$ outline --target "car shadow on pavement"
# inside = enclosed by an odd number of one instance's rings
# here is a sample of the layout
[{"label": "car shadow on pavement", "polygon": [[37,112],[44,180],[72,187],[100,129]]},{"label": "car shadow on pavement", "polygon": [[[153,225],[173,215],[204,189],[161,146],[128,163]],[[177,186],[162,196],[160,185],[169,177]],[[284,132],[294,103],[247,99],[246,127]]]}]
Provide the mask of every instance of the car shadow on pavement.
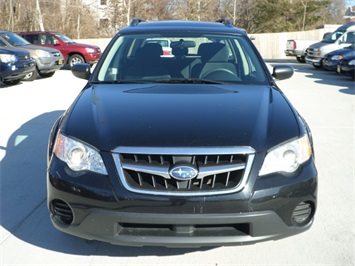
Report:
[{"label": "car shadow on pavement", "polygon": [[147,256],[166,256],[179,255],[192,252],[208,250],[215,247],[198,249],[182,248],[140,247],[130,247],[113,245],[96,241],[89,241],[66,234],[59,231],[53,227],[49,218],[49,214],[46,201],[46,164],[47,158],[46,154],[48,137],[52,126],[56,120],[64,111],[52,111],[54,112],[44,113],[26,122],[11,135],[9,139],[6,147],[0,147],[1,149],[5,149],[5,157],[1,160],[0,171],[0,221],[1,225],[7,232],[2,235],[1,245],[6,245],[7,240],[13,236],[25,242],[38,247],[49,250],[62,253],[83,255],[114,256],[126,257]]}]

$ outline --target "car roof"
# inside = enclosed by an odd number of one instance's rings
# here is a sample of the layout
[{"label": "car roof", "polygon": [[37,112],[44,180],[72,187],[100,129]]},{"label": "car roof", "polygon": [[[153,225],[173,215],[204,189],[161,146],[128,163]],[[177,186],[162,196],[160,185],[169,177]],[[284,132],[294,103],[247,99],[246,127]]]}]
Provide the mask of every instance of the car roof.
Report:
[{"label": "car roof", "polygon": [[50,31],[24,31],[22,32],[18,32],[21,34],[45,34],[43,33],[50,34],[54,34],[55,36],[56,32]]},{"label": "car roof", "polygon": [[219,33],[246,34],[245,30],[237,28],[233,26],[229,19],[220,20],[216,22],[187,21],[183,20],[154,21],[147,22],[135,18],[130,25],[124,28],[119,31],[120,34],[141,33],[153,32],[170,31],[175,31],[179,32],[190,31],[213,33]]}]

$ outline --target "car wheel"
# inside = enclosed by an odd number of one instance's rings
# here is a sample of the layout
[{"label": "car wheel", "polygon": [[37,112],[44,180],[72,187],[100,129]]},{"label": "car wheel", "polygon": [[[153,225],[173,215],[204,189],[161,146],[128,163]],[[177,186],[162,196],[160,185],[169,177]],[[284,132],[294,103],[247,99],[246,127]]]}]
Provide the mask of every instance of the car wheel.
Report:
[{"label": "car wheel", "polygon": [[29,73],[24,77],[21,79],[24,81],[32,81],[36,79],[38,74],[38,70],[36,68],[34,71]]},{"label": "car wheel", "polygon": [[20,83],[21,80],[19,79],[17,80],[6,80],[2,81],[4,84],[9,85],[18,85],[16,84]]},{"label": "car wheel", "polygon": [[85,61],[83,57],[81,55],[77,54],[74,54],[70,56],[68,60],[69,65],[71,68],[74,64],[81,63],[85,63]]},{"label": "car wheel", "polygon": [[304,57],[296,57],[297,61],[300,63],[305,63],[306,61]]},{"label": "car wheel", "polygon": [[50,72],[48,73],[39,73],[40,76],[46,78],[52,77],[53,76],[55,72]]}]

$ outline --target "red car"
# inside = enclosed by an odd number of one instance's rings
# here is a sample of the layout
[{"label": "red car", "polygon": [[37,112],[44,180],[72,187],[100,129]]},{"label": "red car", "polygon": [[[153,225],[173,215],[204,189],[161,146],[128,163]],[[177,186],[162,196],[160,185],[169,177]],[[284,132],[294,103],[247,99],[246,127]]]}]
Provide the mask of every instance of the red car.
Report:
[{"label": "red car", "polygon": [[64,57],[66,63],[71,67],[77,63],[88,63],[91,65],[95,64],[99,59],[101,55],[101,49],[97,46],[86,44],[77,43],[72,40],[66,36],[62,34],[54,32],[34,31],[30,32],[23,32],[17,33],[31,43],[37,45],[45,46],[54,48],[60,51]]}]

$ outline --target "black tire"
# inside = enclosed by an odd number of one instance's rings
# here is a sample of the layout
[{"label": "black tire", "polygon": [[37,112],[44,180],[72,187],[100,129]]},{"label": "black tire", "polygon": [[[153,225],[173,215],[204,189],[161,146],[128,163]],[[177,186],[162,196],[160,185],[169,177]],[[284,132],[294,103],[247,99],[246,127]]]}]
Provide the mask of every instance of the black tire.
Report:
[{"label": "black tire", "polygon": [[305,63],[306,61],[304,57],[296,57],[297,61],[300,63]]},{"label": "black tire", "polygon": [[84,58],[80,55],[78,54],[74,54],[70,56],[68,60],[68,64],[70,67],[71,68],[74,64],[81,63],[85,63],[85,62]]},{"label": "black tire", "polygon": [[32,81],[36,79],[38,74],[38,70],[36,68],[34,71],[28,74],[24,77],[21,79],[24,81]]},{"label": "black tire", "polygon": [[40,76],[46,78],[52,77],[53,76],[55,72],[50,72],[48,73],[39,73]]},{"label": "black tire", "polygon": [[19,79],[17,80],[6,80],[2,81],[4,84],[12,86],[12,85],[16,85],[20,83],[21,80]]}]

